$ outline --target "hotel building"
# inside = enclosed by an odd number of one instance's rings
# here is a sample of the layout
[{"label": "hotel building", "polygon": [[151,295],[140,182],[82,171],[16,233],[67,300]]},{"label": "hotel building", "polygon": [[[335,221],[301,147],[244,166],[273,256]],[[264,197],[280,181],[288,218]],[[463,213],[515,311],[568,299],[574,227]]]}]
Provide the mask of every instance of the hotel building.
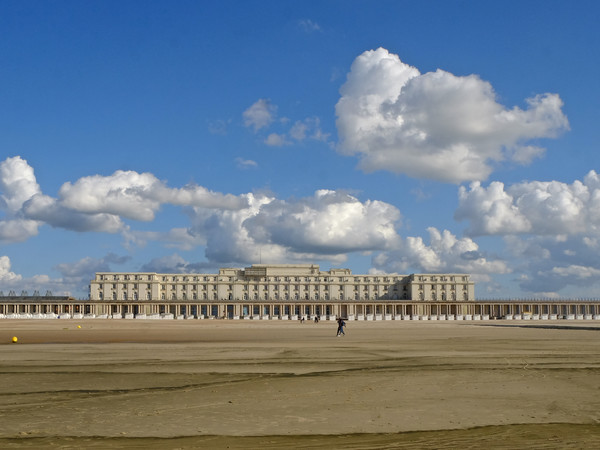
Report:
[{"label": "hotel building", "polygon": [[348,269],[332,269],[324,272],[315,264],[282,264],[276,265],[256,264],[244,269],[223,268],[216,274],[134,273],[98,272],[90,285],[90,300],[95,303],[104,302],[112,304],[113,311],[103,311],[107,313],[122,312],[123,307],[131,314],[169,314],[189,316],[239,318],[297,318],[301,316],[350,317],[419,315],[428,314],[427,303],[445,304],[444,313],[461,314],[469,312],[467,305],[474,302],[474,285],[468,274],[413,274],[409,275],[385,274],[355,275]]},{"label": "hotel building", "polygon": [[135,272],[99,272],[89,284],[89,300],[79,300],[69,297],[0,295],[0,318],[43,318],[60,317],[129,319],[138,318],[219,319],[290,320],[318,317],[325,320],[344,317],[350,320],[482,320],[497,318],[520,320],[587,319],[600,320],[600,300],[535,299],[521,300],[479,300],[475,298],[474,283],[468,274],[453,273],[437,274],[354,274],[348,269],[332,269],[324,272],[316,264],[256,264],[245,268],[221,268],[217,274],[198,274]]}]

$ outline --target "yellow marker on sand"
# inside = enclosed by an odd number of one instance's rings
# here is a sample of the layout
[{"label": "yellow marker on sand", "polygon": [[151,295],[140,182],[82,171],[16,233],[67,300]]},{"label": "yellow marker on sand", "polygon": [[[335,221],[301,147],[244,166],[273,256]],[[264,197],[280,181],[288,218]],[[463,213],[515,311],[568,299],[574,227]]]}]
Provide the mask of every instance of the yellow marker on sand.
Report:
[{"label": "yellow marker on sand", "polygon": [[15,343],[19,340],[18,339],[16,336],[12,338],[12,342]]}]

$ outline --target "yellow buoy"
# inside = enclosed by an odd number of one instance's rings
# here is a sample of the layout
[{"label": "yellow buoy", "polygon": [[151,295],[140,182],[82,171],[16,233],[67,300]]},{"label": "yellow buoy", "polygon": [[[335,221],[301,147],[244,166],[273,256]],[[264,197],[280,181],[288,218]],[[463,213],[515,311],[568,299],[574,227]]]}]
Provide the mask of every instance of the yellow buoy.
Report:
[{"label": "yellow buoy", "polygon": [[76,327],[79,329],[82,327],[79,325]]},{"label": "yellow buoy", "polygon": [[12,338],[12,342],[15,343],[19,340],[18,339],[16,336]]}]

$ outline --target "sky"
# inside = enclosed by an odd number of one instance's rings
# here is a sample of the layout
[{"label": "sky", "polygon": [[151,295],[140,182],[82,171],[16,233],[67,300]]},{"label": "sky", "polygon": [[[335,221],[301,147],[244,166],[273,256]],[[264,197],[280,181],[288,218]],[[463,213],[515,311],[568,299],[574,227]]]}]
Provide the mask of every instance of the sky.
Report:
[{"label": "sky", "polygon": [[600,158],[598,154],[600,105],[600,3],[593,1],[307,1],[4,1],[0,5],[0,292],[51,293],[86,298],[94,272],[214,273],[221,267],[246,267],[258,263],[317,263],[324,270],[347,267],[355,273],[470,273],[478,299],[529,298],[599,298],[600,278]]}]

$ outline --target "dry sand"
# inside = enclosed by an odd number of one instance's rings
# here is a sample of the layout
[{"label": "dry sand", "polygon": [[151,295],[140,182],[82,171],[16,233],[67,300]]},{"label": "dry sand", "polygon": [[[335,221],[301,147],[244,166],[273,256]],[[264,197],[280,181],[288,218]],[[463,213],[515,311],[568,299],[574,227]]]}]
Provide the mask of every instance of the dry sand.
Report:
[{"label": "dry sand", "polygon": [[600,323],[559,321],[521,324],[507,322],[453,323],[399,322],[350,322],[345,337],[335,338],[335,322],[308,323],[268,321],[19,320],[0,321],[0,447],[5,448],[442,448],[600,448]]}]

